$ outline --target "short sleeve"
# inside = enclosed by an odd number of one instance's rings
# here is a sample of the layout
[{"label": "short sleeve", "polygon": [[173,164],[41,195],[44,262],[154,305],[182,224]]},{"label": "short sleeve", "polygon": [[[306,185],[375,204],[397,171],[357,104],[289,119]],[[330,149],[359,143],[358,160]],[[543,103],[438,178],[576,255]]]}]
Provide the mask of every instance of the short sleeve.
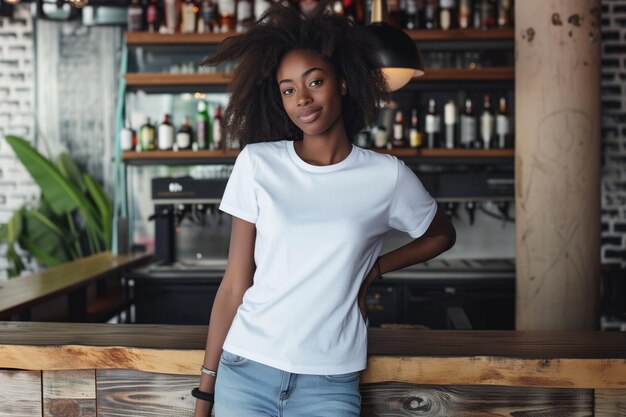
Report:
[{"label": "short sleeve", "polygon": [[232,171],[229,178],[220,204],[218,209],[249,222],[256,223],[258,212],[258,206],[255,191],[254,171],[252,161],[250,155],[249,146],[246,146],[239,154],[235,161]]},{"label": "short sleeve", "polygon": [[437,211],[437,203],[424,187],[420,180],[410,168],[401,160],[397,160],[398,164],[397,180],[390,204],[389,215],[389,227],[398,230],[406,232],[413,238],[417,238],[423,235],[430,225]]}]

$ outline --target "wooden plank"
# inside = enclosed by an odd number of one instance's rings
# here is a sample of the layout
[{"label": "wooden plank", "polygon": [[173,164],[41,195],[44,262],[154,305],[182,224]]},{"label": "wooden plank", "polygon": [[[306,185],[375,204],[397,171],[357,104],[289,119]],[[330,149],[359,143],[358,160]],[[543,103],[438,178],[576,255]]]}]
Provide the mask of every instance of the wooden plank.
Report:
[{"label": "wooden plank", "polygon": [[58,399],[56,400],[44,400],[44,417],[95,417],[97,416],[95,399],[85,400]]},{"label": "wooden plank", "polygon": [[[477,40],[514,40],[514,28],[507,28],[505,29],[493,29],[489,30],[477,29],[428,30],[403,30],[413,41],[451,41],[460,40],[464,41]],[[185,34],[180,33],[172,34],[166,34],[143,32],[126,32],[126,45],[171,45],[216,44],[222,41],[227,37],[237,35],[237,33],[219,33]]]},{"label": "wooden plank", "polygon": [[7,317],[14,313],[55,297],[65,294],[78,287],[96,280],[120,274],[123,270],[144,264],[151,258],[147,255],[121,255],[115,256],[108,252],[105,252],[54,267],[17,279],[11,280],[4,284],[0,293],[0,317]]},{"label": "wooden plank", "polygon": [[[369,328],[368,333],[368,355],[438,357],[465,357],[482,356],[536,359],[566,358],[577,359],[620,359],[626,362],[626,332],[606,332],[488,331],[460,331]],[[208,326],[62,323],[20,322],[0,322],[0,346],[5,350],[12,345],[48,346],[55,345],[110,346],[141,347],[160,349],[205,349]]]},{"label": "wooden plank", "polygon": [[41,371],[28,371],[0,370],[0,417],[31,417],[42,416],[42,402],[41,375]]},{"label": "wooden plank", "polygon": [[95,378],[95,369],[89,369],[87,370],[77,370],[43,371],[43,399],[96,399]]},{"label": "wooden plank", "polygon": [[96,370],[97,384],[97,397],[98,417],[115,417],[192,416],[195,405],[195,399],[191,395],[191,389],[199,385],[199,375],[192,376],[166,375],[155,373],[147,373],[130,370]]},{"label": "wooden plank", "polygon": [[594,416],[599,417],[626,417],[626,389],[596,389],[594,392],[595,399],[594,404]]},{"label": "wooden plank", "polygon": [[421,76],[412,78],[413,82],[454,80],[459,81],[498,81],[513,81],[515,78],[515,69],[512,67],[483,67],[485,68],[467,69],[458,69],[454,68],[446,69],[425,69],[425,73]]},{"label": "wooden plank", "polygon": [[[362,374],[362,382],[371,383],[392,381],[410,383],[441,384],[465,384],[581,388],[626,388],[626,361],[619,359],[525,359],[485,356],[461,357],[378,356],[369,356],[367,369]],[[0,367],[10,366],[22,369],[68,370],[73,369],[131,369],[152,372],[183,375],[197,375],[205,351],[114,347],[96,347],[67,345],[55,347],[17,346],[0,346]]]},{"label": "wooden plank", "polygon": [[361,416],[366,417],[389,416],[435,416],[456,417],[479,416],[539,416],[562,417],[586,417],[592,415],[593,390],[520,388],[473,386],[453,386],[417,385],[394,383],[385,384],[361,384]]}]

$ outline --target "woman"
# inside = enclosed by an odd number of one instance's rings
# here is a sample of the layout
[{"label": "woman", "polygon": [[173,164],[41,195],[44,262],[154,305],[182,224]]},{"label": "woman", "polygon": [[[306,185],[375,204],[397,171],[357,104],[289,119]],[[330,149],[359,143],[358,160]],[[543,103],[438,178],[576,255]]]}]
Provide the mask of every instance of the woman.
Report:
[{"label": "woman", "polygon": [[[366,368],[367,346],[367,320],[364,297],[369,284],[383,273],[431,259],[454,245],[455,230],[413,172],[398,158],[353,146],[353,136],[373,120],[387,84],[371,53],[372,40],[362,27],[355,26],[346,17],[330,14],[328,4],[323,3],[308,18],[289,8],[276,4],[246,33],[225,39],[205,64],[214,65],[228,59],[239,60],[231,84],[231,98],[224,117],[228,134],[247,143],[236,160],[219,208],[233,216],[227,268],[212,309],[200,386],[193,391],[197,399],[195,416],[209,416],[214,395],[216,416],[352,417],[360,415],[359,371]],[[379,258],[384,236],[392,228],[407,232],[416,240]]]}]

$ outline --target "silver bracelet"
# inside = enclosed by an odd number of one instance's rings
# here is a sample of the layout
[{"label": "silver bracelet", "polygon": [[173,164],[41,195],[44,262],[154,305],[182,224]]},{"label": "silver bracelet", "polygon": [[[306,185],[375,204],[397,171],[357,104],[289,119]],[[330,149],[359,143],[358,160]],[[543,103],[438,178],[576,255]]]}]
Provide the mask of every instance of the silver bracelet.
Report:
[{"label": "silver bracelet", "polygon": [[217,376],[217,372],[208,369],[203,366],[201,366],[201,372],[207,375],[215,377]]}]

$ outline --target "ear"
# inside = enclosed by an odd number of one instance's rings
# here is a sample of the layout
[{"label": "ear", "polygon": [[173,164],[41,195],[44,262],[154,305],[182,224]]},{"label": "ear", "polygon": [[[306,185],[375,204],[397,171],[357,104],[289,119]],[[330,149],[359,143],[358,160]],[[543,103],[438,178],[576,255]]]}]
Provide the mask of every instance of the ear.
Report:
[{"label": "ear", "polygon": [[345,80],[341,80],[340,85],[341,96],[342,95],[346,95],[347,93],[347,89]]}]

